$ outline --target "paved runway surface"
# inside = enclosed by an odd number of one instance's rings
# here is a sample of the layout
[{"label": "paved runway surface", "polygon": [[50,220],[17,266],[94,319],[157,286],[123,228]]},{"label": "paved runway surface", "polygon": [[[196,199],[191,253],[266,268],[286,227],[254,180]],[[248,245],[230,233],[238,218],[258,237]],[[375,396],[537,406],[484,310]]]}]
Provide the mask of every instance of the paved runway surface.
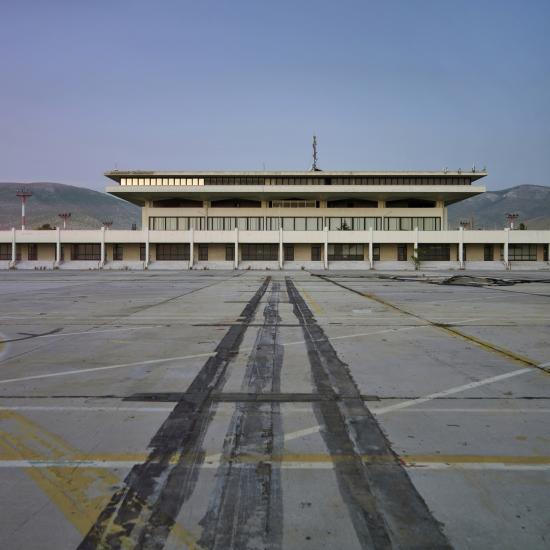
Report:
[{"label": "paved runway surface", "polygon": [[550,533],[550,273],[497,273],[517,284],[496,285],[479,278],[440,284],[448,274],[388,274],[357,272],[190,272],[8,272],[0,275],[0,549],[184,548],[249,549],[474,548],[549,548]]}]

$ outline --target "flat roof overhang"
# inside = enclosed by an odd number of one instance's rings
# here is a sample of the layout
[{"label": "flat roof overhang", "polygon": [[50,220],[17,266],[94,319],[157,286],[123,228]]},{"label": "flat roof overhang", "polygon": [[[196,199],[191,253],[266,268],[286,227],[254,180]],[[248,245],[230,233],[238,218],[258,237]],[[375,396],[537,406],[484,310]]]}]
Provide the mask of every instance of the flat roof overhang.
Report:
[{"label": "flat roof overhang", "polygon": [[459,185],[364,185],[279,185],[275,186],[255,185],[224,185],[190,186],[116,186],[106,187],[106,192],[142,207],[146,200],[154,200],[184,197],[197,200],[217,200],[231,198],[242,198],[260,200],[270,200],[280,198],[309,198],[318,200],[356,198],[375,200],[394,200],[410,198],[433,200],[442,200],[448,205],[485,192],[485,186]]},{"label": "flat roof overhang", "polygon": [[143,171],[139,170],[133,171],[123,171],[116,170],[105,172],[105,176],[117,182],[122,178],[129,177],[186,177],[193,178],[230,176],[235,177],[305,177],[312,178],[343,177],[442,177],[451,179],[455,177],[466,177],[474,181],[487,175],[486,171],[433,171]]}]

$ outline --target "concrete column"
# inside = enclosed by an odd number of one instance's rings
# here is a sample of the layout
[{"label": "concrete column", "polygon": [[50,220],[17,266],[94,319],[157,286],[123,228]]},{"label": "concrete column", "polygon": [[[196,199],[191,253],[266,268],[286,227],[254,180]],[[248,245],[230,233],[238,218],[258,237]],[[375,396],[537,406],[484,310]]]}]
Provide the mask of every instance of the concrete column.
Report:
[{"label": "concrete column", "polygon": [[281,227],[279,230],[279,269],[283,269],[283,257],[284,259],[283,252],[283,231]]},{"label": "concrete column", "polygon": [[418,227],[415,227],[414,230],[414,237],[413,252],[414,256],[418,259],[419,258],[418,247],[419,242],[418,231]]},{"label": "concrete column", "polygon": [[238,269],[239,259],[239,232],[238,228],[235,228],[235,239],[234,260],[234,269]]},{"label": "concrete column", "polygon": [[190,249],[189,254],[190,252],[189,261],[189,269],[192,269],[194,261],[194,227],[191,227],[190,232]]},{"label": "concrete column", "polygon": [[464,269],[464,231],[463,227],[460,227],[459,229],[458,250],[459,269]]},{"label": "concrete column", "polygon": [[509,227],[504,229],[505,233],[505,239],[503,249],[504,262],[506,269],[510,269],[509,258],[508,254],[509,240],[510,231]]},{"label": "concrete column", "polygon": [[149,229],[148,225],[146,225],[145,234],[145,254],[144,267],[147,268],[149,264],[150,260],[150,250],[149,233]]},{"label": "concrete column", "polygon": [[16,254],[16,232],[15,228],[12,228],[12,241],[11,258],[11,262],[10,267],[11,267],[15,266],[17,257]]},{"label": "concrete column", "polygon": [[324,259],[323,257],[324,263],[324,269],[328,269],[328,227],[325,226],[324,231],[324,238],[325,236],[324,244]]},{"label": "concrete column", "polygon": [[373,229],[371,226],[369,229],[369,244],[368,242],[369,250],[369,263],[371,271],[374,267],[373,252]]},{"label": "concrete column", "polygon": [[56,229],[56,244],[55,265],[59,266],[61,262],[61,242],[60,229],[58,226]]},{"label": "concrete column", "polygon": [[104,225],[101,229],[101,242],[100,259],[100,263],[99,267],[101,268],[104,266],[106,257],[105,254],[105,228]]}]

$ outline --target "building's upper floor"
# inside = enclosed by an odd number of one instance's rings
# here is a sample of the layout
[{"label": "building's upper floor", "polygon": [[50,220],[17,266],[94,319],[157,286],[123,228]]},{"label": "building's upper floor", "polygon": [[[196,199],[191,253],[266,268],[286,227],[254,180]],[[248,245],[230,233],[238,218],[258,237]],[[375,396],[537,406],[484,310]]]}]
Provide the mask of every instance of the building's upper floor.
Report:
[{"label": "building's upper floor", "polygon": [[486,175],[485,171],[444,171],[432,172],[421,171],[411,172],[320,171],[250,172],[192,172],[120,171],[116,170],[104,174],[118,185],[106,188],[109,193],[141,206],[145,206],[159,200],[185,198],[197,201],[233,199],[264,201],[287,199],[326,201],[360,199],[374,202],[423,200],[436,201],[445,206],[483,192],[486,188],[473,184]]}]

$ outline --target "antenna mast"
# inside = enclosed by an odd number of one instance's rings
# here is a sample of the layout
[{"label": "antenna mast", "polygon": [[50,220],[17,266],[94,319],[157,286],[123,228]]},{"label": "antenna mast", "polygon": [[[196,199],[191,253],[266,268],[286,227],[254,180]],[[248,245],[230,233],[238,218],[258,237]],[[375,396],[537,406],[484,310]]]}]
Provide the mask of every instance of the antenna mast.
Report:
[{"label": "antenna mast", "polygon": [[311,171],[320,171],[320,170],[317,165],[318,156],[317,153],[317,139],[315,135],[313,137],[313,141],[312,145],[313,149],[313,161],[311,169]]}]

